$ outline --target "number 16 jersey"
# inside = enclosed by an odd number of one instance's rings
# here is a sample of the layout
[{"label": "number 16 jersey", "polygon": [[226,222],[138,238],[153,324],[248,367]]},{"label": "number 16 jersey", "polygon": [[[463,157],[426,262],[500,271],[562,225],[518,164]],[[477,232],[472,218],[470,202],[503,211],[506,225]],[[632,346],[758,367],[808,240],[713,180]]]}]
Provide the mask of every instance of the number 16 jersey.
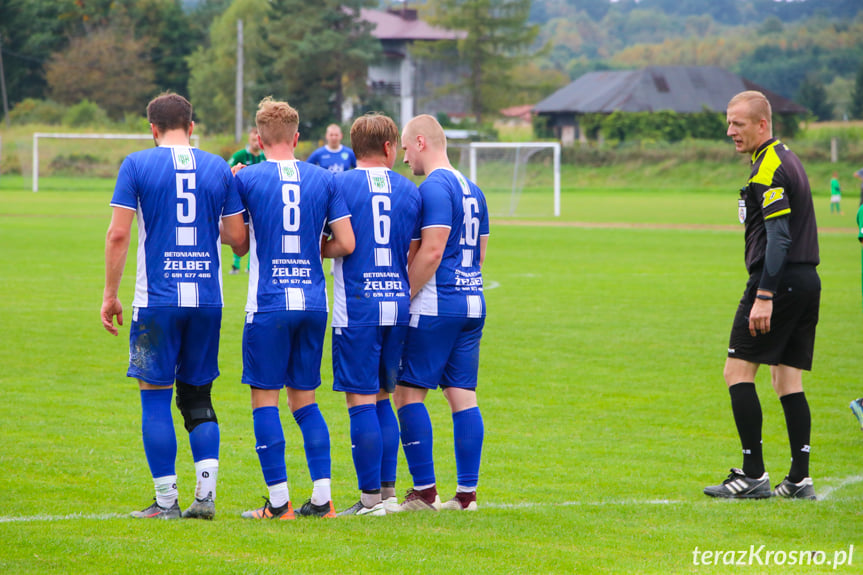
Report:
[{"label": "number 16 jersey", "polygon": [[422,203],[422,228],[444,227],[450,230],[441,262],[433,277],[427,282],[411,302],[410,313],[414,315],[482,318],[486,314],[483,292],[483,280],[480,268],[480,237],[489,235],[489,222],[486,201],[481,189],[456,170],[440,168],[431,172],[419,187]]}]

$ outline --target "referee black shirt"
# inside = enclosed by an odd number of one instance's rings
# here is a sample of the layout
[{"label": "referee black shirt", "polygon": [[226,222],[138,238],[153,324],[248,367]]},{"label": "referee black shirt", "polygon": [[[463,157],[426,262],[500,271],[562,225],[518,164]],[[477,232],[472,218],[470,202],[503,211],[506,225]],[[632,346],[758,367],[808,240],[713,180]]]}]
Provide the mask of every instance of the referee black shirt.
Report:
[{"label": "referee black shirt", "polygon": [[792,242],[786,258],[786,263],[809,264],[816,266],[820,263],[816,221],[808,178],[798,157],[779,140],[771,137],[753,153],[751,174],[747,186],[741,190],[741,198],[745,203],[745,263],[749,273],[763,266],[766,248],[766,237],[765,220],[777,217],[788,216]]}]

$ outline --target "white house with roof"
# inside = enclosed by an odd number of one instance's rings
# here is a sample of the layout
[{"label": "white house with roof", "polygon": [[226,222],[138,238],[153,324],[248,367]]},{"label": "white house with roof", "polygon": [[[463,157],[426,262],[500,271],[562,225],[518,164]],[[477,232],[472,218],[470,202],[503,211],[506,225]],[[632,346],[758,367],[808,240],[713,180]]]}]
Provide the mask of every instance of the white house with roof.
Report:
[{"label": "white house with roof", "polygon": [[376,95],[396,100],[399,118],[395,118],[400,125],[416,115],[424,113],[435,115],[442,112],[451,115],[465,114],[467,107],[466,97],[458,94],[441,95],[436,93],[437,88],[459,81],[461,67],[448,62],[419,61],[411,56],[409,48],[416,41],[458,40],[464,33],[434,27],[418,18],[417,10],[404,8],[384,11],[367,9],[361,9],[360,18],[375,25],[371,34],[381,42],[383,56],[381,60],[368,68],[368,81],[370,90]]}]

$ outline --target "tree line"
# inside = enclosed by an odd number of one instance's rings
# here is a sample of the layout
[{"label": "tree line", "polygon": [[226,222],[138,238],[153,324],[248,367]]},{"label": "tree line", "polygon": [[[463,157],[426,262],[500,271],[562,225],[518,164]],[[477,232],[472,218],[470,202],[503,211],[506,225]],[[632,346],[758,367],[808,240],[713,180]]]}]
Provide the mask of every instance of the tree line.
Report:
[{"label": "tree line", "polygon": [[535,0],[531,17],[542,26],[539,38],[551,48],[538,64],[543,69],[564,71],[572,80],[589,71],[639,68],[649,65],[708,65],[722,67],[809,108],[817,119],[861,118],[853,98],[855,78],[863,60],[863,5],[857,0],[812,0],[789,2],[762,0],[628,0],[611,3],[606,0]]},{"label": "tree line", "polygon": [[[97,105],[114,120],[140,116],[147,99],[166,89],[190,96],[208,130],[229,131],[233,124],[235,86],[237,19],[243,19],[245,32],[245,113],[250,124],[256,101],[271,94],[288,99],[302,111],[304,133],[314,137],[330,122],[340,120],[342,104],[350,98],[359,112],[380,106],[366,84],[366,67],[384,55],[368,24],[359,19],[360,8],[383,8],[379,0],[151,0],[6,0],[0,4],[0,36],[7,91],[12,106],[26,99],[47,100],[68,107],[85,100]],[[411,49],[418,56],[459,63],[464,71],[459,82],[438,90],[462,93],[478,121],[494,116],[500,108],[536,102],[589,70],[640,68],[648,64],[721,66],[808,107],[816,118],[863,118],[863,8],[858,0],[637,0],[427,0],[417,6],[423,19],[440,27],[463,32],[459,40],[417,44]]]}]

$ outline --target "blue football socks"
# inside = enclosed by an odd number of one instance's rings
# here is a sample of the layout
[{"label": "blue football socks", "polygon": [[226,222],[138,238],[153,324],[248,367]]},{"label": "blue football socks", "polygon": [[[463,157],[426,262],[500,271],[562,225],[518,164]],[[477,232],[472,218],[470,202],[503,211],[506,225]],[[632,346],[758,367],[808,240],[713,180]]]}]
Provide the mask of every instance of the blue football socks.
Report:
[{"label": "blue football socks", "polygon": [[220,430],[218,424],[212,421],[207,421],[196,426],[189,434],[189,439],[193,460],[196,462],[206,459],[218,459],[219,455],[220,439]]},{"label": "blue football socks", "polygon": [[254,430],[256,441],[256,450],[261,466],[265,481],[268,486],[286,482],[285,445],[284,435],[279,415],[279,407],[270,406],[253,409]]},{"label": "blue football socks", "polygon": [[327,425],[316,402],[294,411],[293,415],[303,435],[305,453],[312,482],[320,479],[330,478],[331,459],[330,454],[330,439]]},{"label": "blue football socks", "polygon": [[389,398],[376,402],[376,411],[380,429],[382,442],[381,473],[381,481],[388,483],[395,483],[397,475],[398,453],[400,440],[400,436],[398,420],[393,410]]},{"label": "blue football socks", "polygon": [[349,408],[352,455],[357,475],[359,489],[365,491],[379,490],[381,486],[381,463],[382,447],[381,432],[376,411],[376,406],[372,403]]},{"label": "blue football socks", "polygon": [[430,418],[426,406],[421,402],[403,405],[398,411],[398,419],[400,424],[402,444],[414,486],[434,485],[435,481],[435,475],[433,457],[433,434]]},{"label": "blue football socks", "polygon": [[151,474],[153,478],[175,475],[175,464],[177,452],[177,442],[172,419],[171,404],[173,389],[169,388],[154,390],[141,390],[140,394],[142,409],[142,433],[145,452]]},{"label": "blue football socks", "polygon": [[482,447],[484,436],[484,423],[478,407],[472,407],[452,414],[456,465],[458,486],[466,488],[476,488],[478,481]]}]

